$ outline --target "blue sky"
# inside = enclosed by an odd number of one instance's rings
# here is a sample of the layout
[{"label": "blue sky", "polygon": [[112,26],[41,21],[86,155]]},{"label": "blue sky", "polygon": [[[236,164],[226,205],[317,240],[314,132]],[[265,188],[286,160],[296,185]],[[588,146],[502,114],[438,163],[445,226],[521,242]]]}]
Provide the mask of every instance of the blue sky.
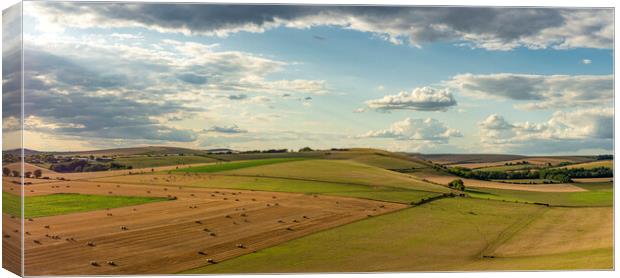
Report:
[{"label": "blue sky", "polygon": [[[227,147],[232,149],[371,147],[410,152],[449,153],[587,154],[610,153],[613,146],[613,11],[597,9],[563,9],[371,7],[185,5],[62,3],[25,3],[24,29],[26,98],[26,147],[45,150],[67,150],[152,145],[170,145],[204,149]],[[3,116],[4,132],[11,132],[11,111]],[[12,77],[3,76],[6,85]]]}]

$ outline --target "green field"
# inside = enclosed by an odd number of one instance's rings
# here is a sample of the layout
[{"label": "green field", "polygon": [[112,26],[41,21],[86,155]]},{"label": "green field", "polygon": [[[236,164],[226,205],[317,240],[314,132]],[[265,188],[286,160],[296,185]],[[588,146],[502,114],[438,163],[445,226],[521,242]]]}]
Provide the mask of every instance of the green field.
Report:
[{"label": "green field", "polygon": [[[425,205],[369,219],[321,232],[233,259],[187,271],[192,274],[219,273],[330,272],[407,271],[421,271],[481,269],[493,268],[497,261],[481,258],[489,248],[500,246],[550,209],[543,206],[528,205],[471,199],[456,198],[439,200]],[[596,250],[585,250],[579,254],[597,254],[598,264],[592,264],[589,260],[579,259],[571,252],[555,254],[548,258],[549,262],[541,263],[539,259],[541,255],[531,256],[520,256],[501,258],[501,269],[548,269],[560,266],[566,269],[595,268],[611,268],[613,253],[610,248],[602,251]],[[552,221],[562,221],[553,217]],[[556,242],[559,247],[563,242]]]},{"label": "green field", "polygon": [[425,182],[408,175],[371,166],[348,160],[304,160],[300,161],[234,170],[220,173],[222,175],[232,175],[256,177],[272,177],[316,181],[358,184],[372,186],[383,186],[437,192],[449,192],[450,190],[445,187]]},{"label": "green field", "polygon": [[613,183],[585,183],[576,185],[588,190],[581,192],[541,192],[497,189],[485,188],[468,189],[467,193],[471,196],[476,198],[496,200],[502,200],[510,202],[518,201],[519,202],[537,202],[560,206],[613,206]]},{"label": "green field", "polygon": [[241,161],[225,162],[221,162],[216,164],[193,167],[180,169],[175,170],[174,172],[197,173],[209,173],[225,171],[254,167],[266,165],[282,163],[303,160],[307,158],[272,158],[270,159],[261,159]]},{"label": "green field", "polygon": [[218,160],[209,157],[188,155],[184,156],[172,155],[166,156],[131,156],[115,158],[113,161],[127,166],[132,166],[134,169],[155,167],[177,165],[191,164],[204,163],[208,163],[218,161]]},{"label": "green field", "polygon": [[[28,196],[24,198],[24,206],[25,218],[29,218],[59,215],[77,212],[93,211],[108,208],[113,208],[137,205],[154,202],[168,200],[164,198],[139,197],[121,196],[84,195],[80,194],[66,194],[56,194],[36,196]],[[3,212],[18,216],[21,212],[20,203],[20,196],[4,192],[2,193]]]},{"label": "green field", "polygon": [[394,157],[381,155],[362,155],[351,159],[351,160],[364,164],[380,168],[387,169],[402,169],[423,168],[427,167],[426,165],[412,161]]}]

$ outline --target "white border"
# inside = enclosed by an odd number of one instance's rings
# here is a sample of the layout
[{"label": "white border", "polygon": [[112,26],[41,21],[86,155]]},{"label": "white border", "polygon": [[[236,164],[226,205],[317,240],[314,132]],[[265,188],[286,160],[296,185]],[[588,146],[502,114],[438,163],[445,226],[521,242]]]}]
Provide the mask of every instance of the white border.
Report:
[{"label": "white border", "polygon": [[[359,4],[392,5],[416,5],[477,6],[542,6],[549,7],[553,6],[570,7],[614,7],[618,5],[613,0],[596,0],[580,1],[570,0],[566,1],[550,0],[502,0],[498,1],[486,0],[468,0],[464,1],[444,0],[419,0],[409,1],[387,0],[383,1],[355,0],[282,0],[278,1],[270,0],[242,0],[238,1],[224,0],[212,1],[196,0],[192,1],[166,0],[152,0],[146,1],[126,0],[122,2],[184,2],[207,3],[211,2],[228,3],[280,3],[303,4]],[[613,271],[557,271],[551,272],[546,271],[542,272],[476,272],[454,273],[422,273],[418,272],[410,273],[372,274],[293,274],[289,276],[306,278],[323,277],[336,277],[340,278],[361,277],[401,278],[406,277],[451,277],[478,278],[521,277],[525,275],[529,278],[544,277],[560,277],[564,278],[583,277],[614,277],[618,275]],[[190,277],[266,277],[283,277],[283,275],[207,275]],[[2,0],[0,4],[2,10],[20,1],[13,0]],[[614,121],[614,147],[619,140],[616,132],[619,126],[618,121]],[[1,273],[3,277],[19,277],[2,268]],[[156,277],[169,278],[188,277],[190,276],[162,275]],[[619,216],[617,207],[614,211],[615,223],[618,223]],[[618,248],[615,248],[615,266],[617,266],[618,258]],[[616,189],[613,195],[616,201],[620,193]],[[618,170],[618,160],[614,159],[614,169]],[[151,276],[116,276],[120,277],[153,277]],[[614,69],[616,68],[615,49],[614,51]],[[614,29],[616,37],[618,34],[618,28]],[[101,2],[103,1],[83,0],[90,2]],[[619,15],[615,12],[615,23]],[[614,98],[617,105],[620,99]],[[615,78],[614,89],[618,82]],[[72,276],[76,277],[93,277],[91,276]],[[619,230],[614,230],[616,236]],[[617,171],[613,175],[618,176]],[[0,135],[0,145],[2,139]]]}]

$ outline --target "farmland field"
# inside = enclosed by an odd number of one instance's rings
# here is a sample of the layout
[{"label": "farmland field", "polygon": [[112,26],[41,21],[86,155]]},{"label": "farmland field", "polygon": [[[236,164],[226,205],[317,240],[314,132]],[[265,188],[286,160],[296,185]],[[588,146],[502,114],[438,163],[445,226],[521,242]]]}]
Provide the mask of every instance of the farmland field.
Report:
[{"label": "farmland field", "polygon": [[[109,208],[113,208],[136,205],[167,200],[166,198],[139,197],[121,196],[89,195],[62,193],[60,194],[55,194],[24,197],[25,209],[24,207],[25,218],[31,218],[48,216],[65,214],[78,212],[98,210]],[[3,212],[13,215],[18,215],[21,213],[19,204],[21,200],[19,196],[3,192],[2,196],[3,202]]]},{"label": "farmland field", "polygon": [[135,169],[142,168],[157,167],[161,166],[178,165],[215,162],[219,161],[213,158],[202,156],[196,156],[188,155],[182,156],[174,155],[176,156],[169,155],[171,156],[128,156],[115,158],[114,161],[123,165],[130,166]]},{"label": "farmland field", "polygon": [[[47,172],[51,179],[26,178],[25,199],[26,222],[24,239],[27,274],[124,274],[278,272],[486,270],[491,269],[561,269],[610,268],[612,250],[610,228],[613,200],[613,183],[600,179],[586,179],[570,184],[521,184],[464,179],[467,190],[463,192],[447,188],[447,183],[458,178],[445,171],[438,171],[432,164],[399,154],[364,149],[304,153],[300,156],[267,154],[236,155],[235,160],[224,162],[197,161],[185,165],[169,159],[163,163],[160,156],[130,156],[143,166],[173,164],[143,169],[74,173]],[[3,231],[8,249],[4,254],[9,268],[18,262],[12,255],[19,246],[12,243],[20,224],[9,216],[20,212],[17,177],[4,177],[3,182]],[[563,223],[566,218],[579,220],[579,224]],[[579,239],[580,244],[567,243],[571,239]],[[578,259],[587,254],[588,260]]]},{"label": "farmland field", "polygon": [[302,160],[305,158],[272,158],[270,159],[261,159],[245,161],[223,162],[217,163],[215,164],[196,167],[186,168],[176,170],[177,172],[198,173],[208,173],[225,171],[259,166],[266,165],[288,162]]},{"label": "farmland field", "polygon": [[598,161],[582,163],[574,164],[563,167],[563,168],[574,169],[579,168],[590,169],[600,167],[605,167],[613,169],[613,161],[611,160],[605,160],[601,161]]},{"label": "farmland field", "polygon": [[[429,204],[387,215],[371,218],[349,225],[322,232],[218,264],[190,270],[183,273],[260,273],[283,272],[323,272],[380,271],[393,270],[397,271],[461,270],[470,269],[472,264],[477,265],[475,269],[483,269],[494,262],[483,259],[482,255],[494,254],[490,248],[507,245],[507,249],[512,248],[512,241],[504,243],[508,236],[521,236],[521,241],[537,244],[521,234],[520,229],[528,226],[544,215],[542,222],[559,221],[566,215],[553,211],[547,213],[548,208],[537,206],[468,199],[444,199]],[[590,249],[586,244],[578,246],[565,246],[564,242],[574,235],[575,230],[564,231],[560,227],[557,235],[564,236],[548,242],[550,250],[559,254],[555,261],[570,269],[590,268],[587,262],[570,265],[575,261],[561,256],[577,252],[597,252],[600,246],[610,246],[611,234],[609,224],[584,237],[585,238],[600,235],[604,240]],[[530,253],[524,255],[504,254],[502,267],[509,269],[547,269],[533,266],[539,259]],[[601,216],[590,220],[590,224],[610,223],[611,209],[601,210]],[[608,249],[601,254],[601,261],[595,267],[607,268],[614,254]],[[535,226],[525,230],[525,235],[538,231]],[[376,250],[384,251],[377,254]],[[586,212],[580,214],[585,217]]]}]

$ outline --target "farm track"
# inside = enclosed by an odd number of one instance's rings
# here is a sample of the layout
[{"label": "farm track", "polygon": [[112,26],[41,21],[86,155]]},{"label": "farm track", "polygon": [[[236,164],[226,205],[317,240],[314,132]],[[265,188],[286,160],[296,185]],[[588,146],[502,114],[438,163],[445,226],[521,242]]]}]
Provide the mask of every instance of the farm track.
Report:
[{"label": "farm track", "polygon": [[505,243],[517,234],[522,231],[526,228],[537,219],[541,217],[545,213],[549,211],[549,209],[545,207],[541,206],[533,215],[526,216],[512,224],[500,233],[498,235],[493,241],[489,242],[485,248],[481,251],[477,257],[482,258],[495,258],[494,252],[503,244]]}]

